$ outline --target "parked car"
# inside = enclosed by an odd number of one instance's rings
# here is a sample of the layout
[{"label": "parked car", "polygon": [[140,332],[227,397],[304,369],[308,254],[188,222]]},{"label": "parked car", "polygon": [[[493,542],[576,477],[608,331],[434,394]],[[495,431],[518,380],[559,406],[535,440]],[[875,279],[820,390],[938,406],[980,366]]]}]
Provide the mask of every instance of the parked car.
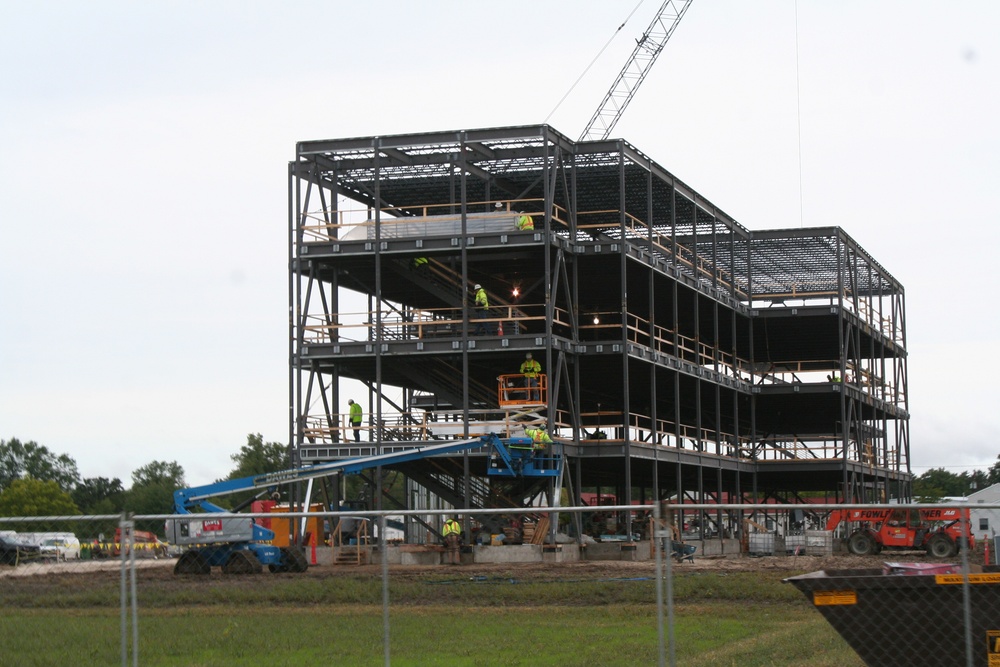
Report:
[{"label": "parked car", "polygon": [[40,559],[41,555],[41,550],[39,546],[31,545],[20,542],[10,537],[0,536],[0,564],[15,566],[21,563]]},{"label": "parked car", "polygon": [[81,547],[78,539],[65,537],[51,537],[43,540],[40,545],[41,555],[43,559],[62,561],[79,559]]}]

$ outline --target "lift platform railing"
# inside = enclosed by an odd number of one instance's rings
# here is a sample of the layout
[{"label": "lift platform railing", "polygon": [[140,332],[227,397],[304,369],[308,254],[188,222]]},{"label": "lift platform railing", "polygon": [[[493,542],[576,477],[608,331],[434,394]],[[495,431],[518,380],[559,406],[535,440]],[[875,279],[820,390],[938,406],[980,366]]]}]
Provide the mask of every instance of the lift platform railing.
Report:
[{"label": "lift platform railing", "polygon": [[548,402],[548,394],[547,375],[542,373],[531,379],[522,373],[506,374],[498,376],[498,403],[501,408],[526,407],[534,406],[539,407],[545,407]]}]

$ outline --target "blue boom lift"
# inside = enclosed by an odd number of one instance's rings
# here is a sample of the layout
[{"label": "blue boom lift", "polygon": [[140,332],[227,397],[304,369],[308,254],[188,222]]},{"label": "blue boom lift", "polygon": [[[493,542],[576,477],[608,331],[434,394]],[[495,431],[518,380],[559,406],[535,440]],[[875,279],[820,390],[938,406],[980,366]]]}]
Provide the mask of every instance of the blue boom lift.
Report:
[{"label": "blue boom lift", "polygon": [[276,492],[278,485],[338,474],[356,474],[375,467],[398,464],[439,455],[452,454],[482,448],[489,448],[488,476],[557,478],[561,472],[562,455],[536,451],[529,437],[502,439],[493,433],[478,438],[413,448],[399,452],[344,460],[307,467],[297,468],[176,490],[174,494],[175,513],[189,516],[166,521],[166,533],[170,543],[188,547],[175,564],[175,574],[207,574],[214,565],[227,574],[248,574],[261,572],[265,565],[272,572],[304,572],[309,565],[301,547],[278,547],[271,544],[275,537],[274,532],[257,524],[253,518],[236,515],[251,501],[231,510],[216,505],[210,499],[238,492],[260,490],[259,496]]}]

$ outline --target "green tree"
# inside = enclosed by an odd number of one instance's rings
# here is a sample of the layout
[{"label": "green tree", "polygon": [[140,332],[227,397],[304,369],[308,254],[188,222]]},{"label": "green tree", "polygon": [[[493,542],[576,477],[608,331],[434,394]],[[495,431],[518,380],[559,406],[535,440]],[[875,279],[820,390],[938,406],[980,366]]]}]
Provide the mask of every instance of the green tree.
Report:
[{"label": "green tree", "polygon": [[69,494],[65,491],[53,480],[39,480],[28,477],[14,480],[0,493],[0,516],[55,516],[78,515],[79,511]]},{"label": "green tree", "polygon": [[83,514],[112,514],[119,513],[124,508],[125,498],[125,491],[120,478],[109,479],[102,477],[83,479],[71,493],[73,500]]},{"label": "green tree", "polygon": [[264,442],[260,433],[247,435],[247,444],[242,446],[239,452],[230,456],[236,466],[225,479],[232,480],[282,470],[290,467],[286,445],[275,442]]},{"label": "green tree", "polygon": [[964,490],[959,495],[966,496],[974,492],[985,488],[990,485],[987,472],[979,470],[963,471],[959,476],[960,481]]},{"label": "green tree", "polygon": [[176,462],[154,461],[133,471],[132,476],[133,484],[125,494],[125,509],[137,514],[168,514],[174,512],[173,495],[175,490],[186,487],[183,468]]},{"label": "green tree", "polygon": [[998,456],[996,462],[987,470],[987,481],[989,485],[1000,483],[1000,456]]},{"label": "green tree", "polygon": [[[264,442],[262,436],[258,434],[248,434],[246,444],[241,447],[240,451],[229,456],[236,466],[224,480],[233,480],[286,469],[290,467],[288,460],[287,448],[283,444],[274,442]],[[258,495],[261,490],[234,493],[212,500],[218,505],[228,508],[235,508],[240,506]]]},{"label": "green tree", "polygon": [[916,499],[921,502],[936,502],[947,496],[961,496],[966,494],[967,480],[963,481],[962,477],[943,468],[932,468],[916,478],[913,484],[913,493]]},{"label": "green tree", "polygon": [[166,484],[176,488],[181,488],[185,485],[183,468],[176,462],[154,461],[135,470],[132,474],[133,488],[140,486],[146,486],[158,484]]},{"label": "green tree", "polygon": [[4,489],[14,480],[28,477],[38,480],[51,480],[56,482],[63,491],[70,492],[80,480],[75,460],[65,454],[57,455],[33,441],[22,442],[15,437],[8,441],[0,439],[0,490]]}]

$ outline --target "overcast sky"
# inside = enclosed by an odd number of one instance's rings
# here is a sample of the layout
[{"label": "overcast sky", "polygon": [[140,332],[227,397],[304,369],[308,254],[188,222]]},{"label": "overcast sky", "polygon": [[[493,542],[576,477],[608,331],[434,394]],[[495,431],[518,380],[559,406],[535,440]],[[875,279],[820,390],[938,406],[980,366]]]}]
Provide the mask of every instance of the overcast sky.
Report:
[{"label": "overcast sky", "polygon": [[[0,438],[31,440],[76,459],[83,477],[120,477],[128,486],[132,470],[153,460],[178,461],[193,485],[223,477],[248,433],[287,443],[286,167],[299,140],[548,123],[576,139],[660,5],[647,0],[558,109],[559,101],[636,5],[634,1],[380,2],[20,2],[0,1]],[[1000,1],[852,0],[695,0],[615,131],[750,229],[840,225],[906,287],[912,464],[918,475],[929,467],[986,468],[997,459],[997,259],[1000,217]]]}]

